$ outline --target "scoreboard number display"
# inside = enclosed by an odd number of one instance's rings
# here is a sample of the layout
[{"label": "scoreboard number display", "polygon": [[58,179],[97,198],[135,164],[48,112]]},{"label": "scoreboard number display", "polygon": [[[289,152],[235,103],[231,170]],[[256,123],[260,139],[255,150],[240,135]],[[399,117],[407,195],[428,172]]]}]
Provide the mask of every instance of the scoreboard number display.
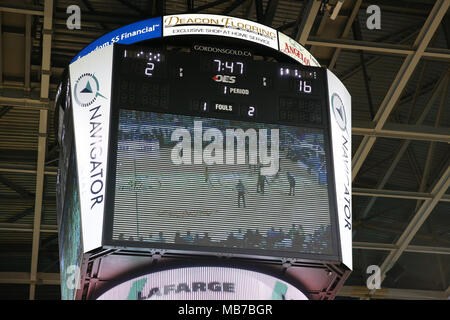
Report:
[{"label": "scoreboard number display", "polygon": [[326,84],[324,71],[320,68],[255,60],[201,52],[188,53],[151,48],[117,45],[114,52],[112,119],[111,130],[117,134],[110,140],[115,156],[111,162],[113,174],[110,181],[112,222],[110,235],[113,242],[119,244],[190,250],[220,250],[227,252],[295,257],[317,254],[325,256],[337,256],[337,249],[330,205],[329,169],[330,165],[326,115]]}]

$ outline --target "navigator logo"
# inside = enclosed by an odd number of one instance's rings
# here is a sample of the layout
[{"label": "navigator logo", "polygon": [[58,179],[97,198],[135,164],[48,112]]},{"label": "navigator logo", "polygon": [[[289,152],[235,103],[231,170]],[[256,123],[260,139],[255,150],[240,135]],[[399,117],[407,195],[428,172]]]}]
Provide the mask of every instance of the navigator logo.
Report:
[{"label": "navigator logo", "polygon": [[341,99],[338,94],[334,93],[331,98],[331,101],[333,113],[337,123],[341,130],[346,131],[347,121],[344,105]]},{"label": "navigator logo", "polygon": [[102,95],[99,91],[99,83],[97,78],[91,73],[83,73],[77,80],[74,87],[74,96],[76,103],[82,107],[87,107],[96,101],[97,97],[99,96],[106,99],[106,97]]}]

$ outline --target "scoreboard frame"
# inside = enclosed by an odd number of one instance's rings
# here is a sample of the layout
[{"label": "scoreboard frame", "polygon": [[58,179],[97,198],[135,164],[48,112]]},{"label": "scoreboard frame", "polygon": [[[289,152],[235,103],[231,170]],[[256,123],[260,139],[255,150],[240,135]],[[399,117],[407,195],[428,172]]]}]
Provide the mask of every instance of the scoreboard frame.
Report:
[{"label": "scoreboard frame", "polygon": [[[81,271],[80,286],[74,288],[74,298],[79,299],[90,299],[97,296],[101,286],[119,282],[133,274],[141,274],[156,271],[163,265],[182,265],[184,261],[192,261],[194,265],[211,266],[255,266],[255,271],[269,268],[279,277],[290,272],[288,280],[313,299],[332,299],[351,272],[352,266],[351,229],[344,234],[342,229],[347,219],[351,219],[351,179],[347,179],[350,162],[342,157],[340,148],[351,147],[350,100],[343,101],[348,108],[346,123],[347,134],[331,128],[340,125],[334,109],[330,110],[331,96],[335,93],[345,97],[349,95],[342,83],[327,69],[323,82],[327,104],[324,108],[324,139],[328,154],[327,163],[328,194],[334,251],[336,255],[303,254],[293,257],[291,253],[269,252],[261,255],[262,249],[238,252],[231,250],[217,253],[216,247],[196,248],[192,245],[175,248],[166,243],[151,247],[135,242],[131,247],[129,241],[121,242],[113,241],[108,235],[110,206],[112,163],[114,148],[110,148],[114,141],[107,141],[113,134],[112,126],[117,120],[117,110],[114,96],[116,92],[112,71],[116,63],[116,58],[113,54],[113,47],[121,43],[125,45],[139,42],[142,46],[161,46],[189,48],[195,41],[204,46],[219,47],[217,51],[225,54],[227,46],[237,48],[247,56],[267,56],[280,62],[290,64],[319,65],[312,55],[294,40],[280,32],[254,22],[236,18],[213,15],[178,15],[170,21],[186,19],[194,28],[173,25],[169,35],[164,16],[134,23],[106,34],[84,48],[72,61],[69,67],[67,87],[59,92],[70,95],[66,98],[56,97],[56,109],[66,117],[72,117],[80,199],[79,210],[81,217],[81,233],[79,247],[69,250],[81,250],[82,257],[77,265]],[[105,180],[99,181],[106,186],[100,194],[105,197],[103,205],[92,208],[89,204],[89,186],[92,190],[92,177],[89,173],[89,154],[93,149],[88,150],[92,116],[102,124],[104,142],[99,142],[96,156],[105,164]],[[90,114],[89,101],[77,101],[77,83],[85,76],[100,82],[93,90],[96,98],[92,100],[103,108],[102,114]],[[222,26],[226,30],[236,29],[243,38],[207,33],[214,29],[219,30],[220,26],[202,24],[202,16],[206,19],[225,19],[229,25]],[[276,34],[278,49],[273,42],[268,45],[261,43],[265,39],[249,40],[255,32]],[[350,202],[344,206],[341,199],[343,192]],[[64,224],[65,218],[58,216],[58,225]],[[61,271],[61,280],[65,283],[67,274]],[[59,117],[59,135],[61,132],[61,117]],[[188,33],[195,29],[204,33]],[[108,151],[101,155],[100,148]],[[174,34],[175,29],[179,31],[179,35]],[[337,163],[340,170],[334,170]],[[109,270],[104,269],[109,264]]]},{"label": "scoreboard frame", "polygon": [[[244,119],[238,114],[211,113],[202,117],[252,122],[260,122],[286,125],[305,128],[317,128],[322,130],[324,138],[324,147],[326,151],[327,185],[331,234],[331,242],[333,254],[318,254],[299,252],[298,253],[265,249],[231,248],[215,246],[203,246],[190,244],[186,245],[170,243],[122,240],[116,240],[112,239],[113,227],[114,200],[116,190],[115,180],[116,172],[118,116],[121,105],[119,100],[120,92],[118,88],[121,79],[119,75],[121,59],[124,49],[133,47],[114,44],[112,86],[111,109],[109,155],[106,185],[103,243],[105,247],[113,249],[123,247],[131,248],[139,250],[149,248],[177,254],[189,254],[230,256],[257,259],[268,259],[277,260],[281,259],[310,260],[320,260],[334,262],[339,261],[341,256],[337,226],[338,222],[336,208],[334,173],[331,150],[330,119],[327,109],[327,89],[326,74],[323,69],[316,67],[308,67],[285,62],[282,65],[308,70],[316,70],[320,75],[318,80],[322,82],[323,90],[322,109],[323,121],[322,125],[312,124],[295,124],[291,122],[285,122],[278,120],[271,121],[255,119]],[[134,108],[130,106],[126,109],[135,110],[193,116],[200,116],[199,114],[188,110],[177,109],[164,112],[160,109],[144,108]],[[138,47],[143,49],[154,50],[150,47]],[[266,62],[271,64],[276,62]]]}]

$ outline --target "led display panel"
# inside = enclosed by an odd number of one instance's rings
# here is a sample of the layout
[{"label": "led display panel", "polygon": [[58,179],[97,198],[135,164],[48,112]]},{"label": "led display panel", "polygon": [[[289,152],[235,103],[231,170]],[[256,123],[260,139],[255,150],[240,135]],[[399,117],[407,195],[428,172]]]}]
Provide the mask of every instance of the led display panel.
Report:
[{"label": "led display panel", "polygon": [[227,252],[295,257],[309,255],[338,256],[337,251],[330,181],[330,163],[329,142],[326,108],[326,84],[323,69],[284,63],[272,63],[214,53],[186,53],[134,46],[116,46],[114,58],[110,160],[111,174],[108,181],[107,220],[108,230],[105,236],[114,244],[211,252],[219,248]]},{"label": "led display panel", "polygon": [[332,253],[329,209],[328,200],[327,161],[324,149],[324,135],[322,130],[290,126],[167,114],[121,109],[119,117],[115,190],[113,238],[117,240],[137,240],[147,242],[245,248],[271,249],[313,253]]}]

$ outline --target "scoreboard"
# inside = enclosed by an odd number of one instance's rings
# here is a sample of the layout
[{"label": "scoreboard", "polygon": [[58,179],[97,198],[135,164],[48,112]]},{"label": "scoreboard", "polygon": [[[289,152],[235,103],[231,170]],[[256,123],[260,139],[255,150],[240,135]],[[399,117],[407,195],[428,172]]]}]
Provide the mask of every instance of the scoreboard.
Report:
[{"label": "scoreboard", "polygon": [[333,193],[329,186],[330,155],[326,107],[326,77],[323,69],[295,64],[257,61],[201,52],[187,53],[135,46],[118,46],[114,50],[112,120],[110,149],[113,153],[110,162],[109,198],[106,209],[111,219],[105,236],[115,245],[137,246],[205,252],[218,251],[247,255],[294,257],[322,255],[327,259],[338,256],[336,223],[332,223],[334,206],[329,204]]},{"label": "scoreboard", "polygon": [[323,69],[291,64],[270,63],[263,61],[255,61],[248,57],[240,58],[227,55],[210,54],[201,52],[185,53],[175,53],[154,49],[124,46],[117,51],[116,58],[118,62],[114,73],[119,79],[116,83],[119,90],[118,103],[122,105],[128,104],[141,109],[149,108],[163,112],[182,113],[204,116],[221,114],[224,118],[249,121],[273,122],[299,124],[299,123],[323,126],[325,115],[325,75]]},{"label": "scoreboard", "polygon": [[[334,74],[321,66],[304,48],[276,30],[248,21],[220,16],[180,15],[148,20],[133,24],[136,30],[124,27],[107,34],[82,50],[69,66],[58,91],[60,161],[58,204],[62,284],[71,278],[72,266],[80,267],[84,290],[63,287],[63,297],[73,299],[98,297],[100,293],[92,279],[97,278],[104,287],[110,279],[142,279],[131,271],[148,264],[148,256],[175,267],[199,259],[202,263],[191,267],[219,266],[264,269],[277,277],[288,275],[312,292],[328,292],[333,297],[352,267],[351,236],[351,98],[345,87]],[[228,257],[231,261],[218,263],[214,257]],[[154,34],[163,24],[163,39]],[[197,23],[195,27],[186,27],[185,23]]]}]

